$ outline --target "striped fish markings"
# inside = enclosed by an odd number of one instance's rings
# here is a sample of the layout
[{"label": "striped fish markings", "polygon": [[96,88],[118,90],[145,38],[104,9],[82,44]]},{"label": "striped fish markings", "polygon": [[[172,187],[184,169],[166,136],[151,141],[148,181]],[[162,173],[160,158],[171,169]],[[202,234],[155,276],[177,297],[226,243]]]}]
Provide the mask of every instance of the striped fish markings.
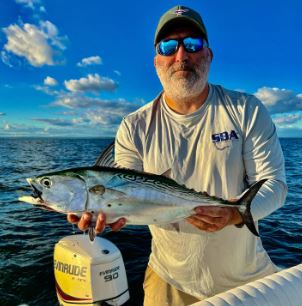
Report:
[{"label": "striped fish markings", "polygon": [[107,222],[111,223],[122,217],[126,218],[127,224],[144,225],[174,223],[194,214],[194,208],[198,206],[206,206],[213,205],[221,207],[236,207],[241,215],[244,223],[254,235],[258,235],[250,210],[251,202],[266,179],[261,180],[253,185],[235,202],[211,196],[204,192],[197,192],[177,183],[173,180],[164,176],[115,167],[112,156],[113,143],[101,155],[95,166],[76,168],[53,172],[27,179],[33,190],[33,196],[20,196],[19,201],[30,203],[38,207],[63,213],[73,213],[79,215],[88,210],[95,216],[101,211],[105,213]]}]

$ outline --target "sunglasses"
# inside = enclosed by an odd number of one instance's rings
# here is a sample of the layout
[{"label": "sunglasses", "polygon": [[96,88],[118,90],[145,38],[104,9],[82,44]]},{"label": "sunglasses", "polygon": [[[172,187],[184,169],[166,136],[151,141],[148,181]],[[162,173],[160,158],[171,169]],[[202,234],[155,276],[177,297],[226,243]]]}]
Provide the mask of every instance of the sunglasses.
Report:
[{"label": "sunglasses", "polygon": [[156,47],[156,52],[161,55],[164,56],[169,56],[177,52],[181,44],[182,44],[186,52],[190,53],[194,53],[199,51],[205,47],[207,47],[207,43],[203,38],[199,37],[183,37],[185,38],[177,39],[166,39],[159,42]]}]

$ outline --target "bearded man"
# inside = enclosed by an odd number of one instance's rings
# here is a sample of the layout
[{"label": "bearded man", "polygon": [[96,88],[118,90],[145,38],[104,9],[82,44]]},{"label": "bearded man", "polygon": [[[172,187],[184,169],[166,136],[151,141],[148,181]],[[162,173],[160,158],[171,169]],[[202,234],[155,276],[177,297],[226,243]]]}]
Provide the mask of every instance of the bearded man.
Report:
[{"label": "bearded man", "polygon": [[[213,55],[209,45],[207,32],[201,17],[197,12],[187,7],[177,6],[168,11],[161,17],[156,31],[154,44],[156,52],[154,63],[159,78],[163,87],[163,92],[151,102],[125,117],[118,130],[115,145],[115,161],[123,167],[158,174],[169,173],[171,178],[187,187],[224,199],[232,199],[238,196],[249,186],[262,179],[267,179],[252,202],[251,210],[254,221],[265,217],[284,204],[287,190],[285,176],[283,155],[274,125],[263,104],[252,95],[225,89],[219,85],[208,84],[208,75]],[[158,225],[149,225],[152,236],[152,250],[144,281],[145,306],[177,306],[188,305],[221,292],[276,272],[277,269],[262,246],[260,238],[253,235],[242,223],[242,218],[237,209],[208,206],[195,208],[196,214],[176,224]],[[101,232],[104,228],[106,221],[104,214],[100,214],[96,226],[96,231]],[[91,218],[86,214],[86,221],[82,218],[78,224],[81,229],[86,229]],[[111,226],[115,230],[124,225],[127,220],[121,219]]]}]

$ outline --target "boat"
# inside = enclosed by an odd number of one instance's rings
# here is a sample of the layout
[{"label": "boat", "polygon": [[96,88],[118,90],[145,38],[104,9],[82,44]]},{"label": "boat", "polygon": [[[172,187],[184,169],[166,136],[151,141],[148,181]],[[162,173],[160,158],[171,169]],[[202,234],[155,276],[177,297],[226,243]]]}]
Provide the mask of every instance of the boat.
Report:
[{"label": "boat", "polygon": [[302,306],[302,264],[289,268],[249,283],[232,289],[191,305],[192,306]]}]

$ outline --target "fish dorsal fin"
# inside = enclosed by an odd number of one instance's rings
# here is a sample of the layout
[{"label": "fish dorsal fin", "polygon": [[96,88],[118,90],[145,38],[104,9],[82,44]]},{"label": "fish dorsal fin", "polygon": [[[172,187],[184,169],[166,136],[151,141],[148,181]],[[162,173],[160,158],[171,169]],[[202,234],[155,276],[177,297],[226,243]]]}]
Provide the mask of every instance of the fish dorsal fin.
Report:
[{"label": "fish dorsal fin", "polygon": [[169,169],[160,175],[166,177],[167,178],[171,178],[171,172],[172,172],[171,168]]},{"label": "fish dorsal fin", "polygon": [[97,159],[94,165],[95,166],[100,166],[117,168],[117,165],[114,160],[114,141],[113,141],[103,150]]}]

